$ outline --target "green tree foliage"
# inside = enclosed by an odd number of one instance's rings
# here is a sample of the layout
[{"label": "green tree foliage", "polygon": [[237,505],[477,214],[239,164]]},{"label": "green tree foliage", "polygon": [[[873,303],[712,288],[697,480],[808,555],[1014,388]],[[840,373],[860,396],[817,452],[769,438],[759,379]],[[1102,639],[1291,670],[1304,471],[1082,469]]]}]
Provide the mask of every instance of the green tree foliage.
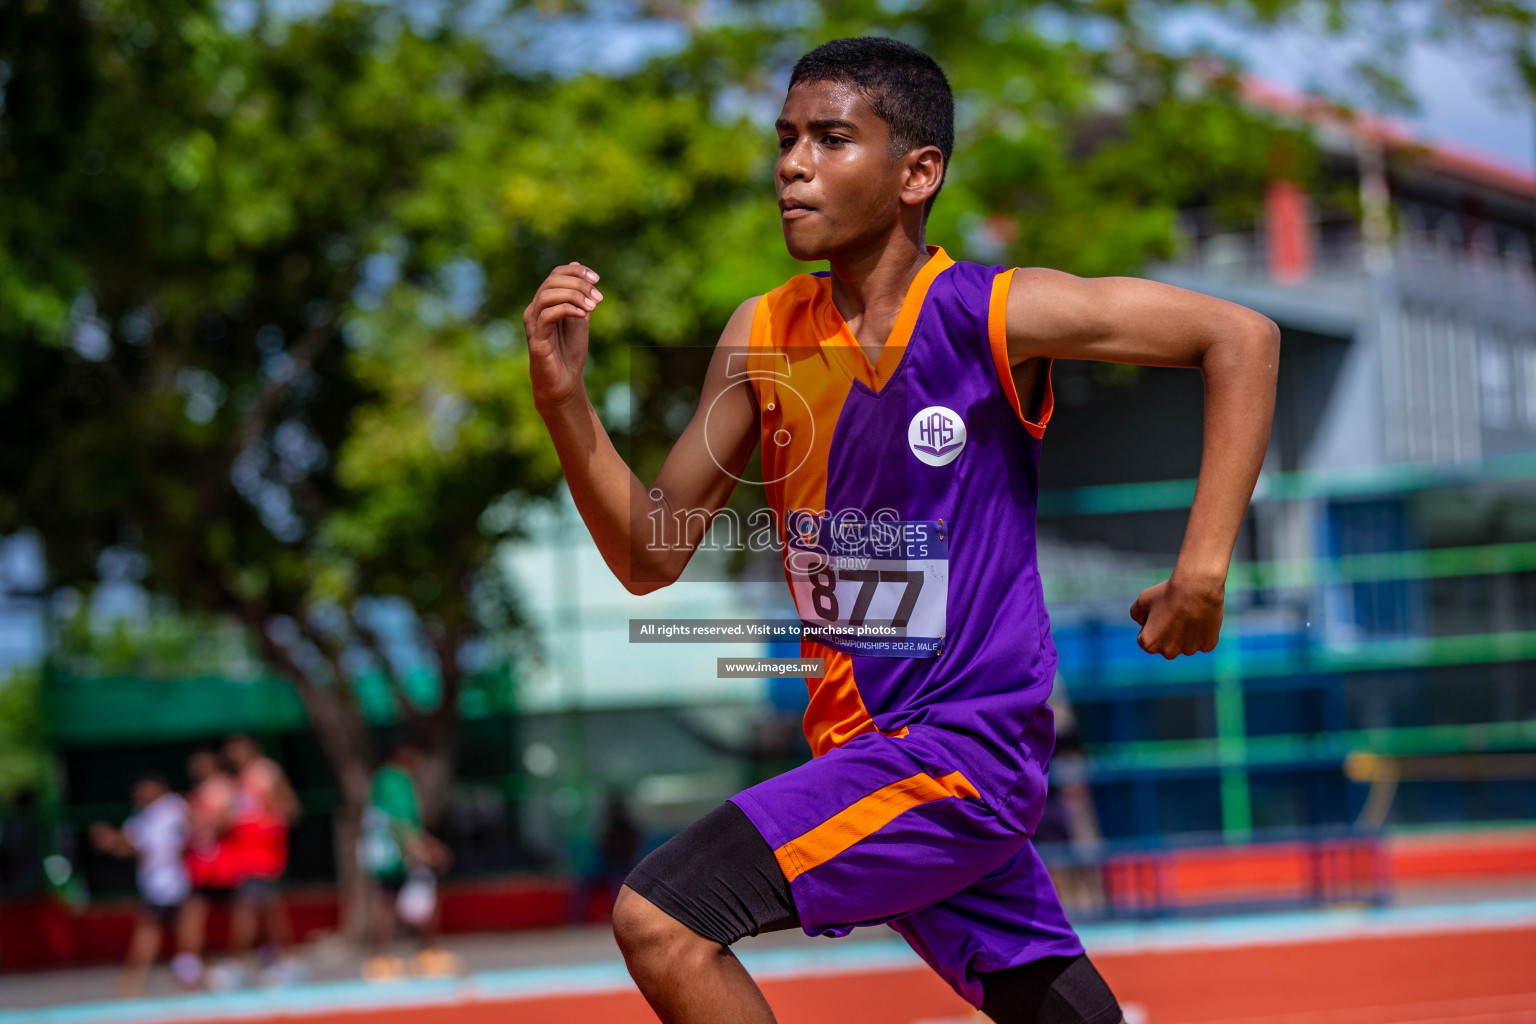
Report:
[{"label": "green tree foliage", "polygon": [[[665,343],[697,341],[727,314],[731,277],[777,226],[758,190],[767,144],[744,123],[711,121],[709,91],[649,71],[620,82],[526,71],[493,56],[482,39],[443,27],[420,33],[386,6],[341,2],[309,20],[232,29],[211,1],[5,4],[0,23],[5,89],[0,134],[0,348],[0,531],[32,527],[42,536],[54,584],[89,586],[105,553],[130,551],[144,558],[143,586],[192,610],[228,616],[245,625],[267,661],[296,685],[344,797],[337,847],[343,875],[375,755],[352,683],[371,664],[393,682],[400,713],[430,756],[429,794],[441,798],[457,733],[460,689],[484,626],[509,619],[508,601],[488,564],[496,542],[517,528],[502,495],[547,496],[558,481],[558,464],[529,401],[518,324],[521,307],[550,266],[581,255],[630,285],[608,316],[607,335]],[[432,706],[412,701],[402,679],[414,660],[436,665],[440,694]],[[370,615],[382,597],[408,605],[411,617]]]},{"label": "green tree foliage", "polygon": [[[496,544],[516,530],[518,506],[551,495],[560,470],[527,394],[519,314],[550,267],[576,258],[601,270],[607,299],[593,325],[592,393],[629,380],[629,346],[709,346],[735,305],[798,270],[783,252],[772,196],[773,120],[789,65],[803,49],[837,35],[887,31],[929,48],[951,72],[959,104],[959,150],[929,233],[957,256],[1099,274],[1125,273],[1174,247],[1174,211],[1191,203],[1252,210],[1266,177],[1279,171],[1313,185],[1308,140],[1239,104],[1227,69],[1175,59],[1150,43],[1148,20],[1181,4],[1023,4],[984,0],[739,4],[708,23],[695,3],[645,3],[638,14],[684,25],[687,44],[620,74],[554,73],[549,31],[581,9],[511,3],[499,17],[471,24],[468,5],[445,4],[426,22],[415,6],[340,0],[298,20],[211,0],[0,0],[0,532],[30,527],[43,537],[53,583],[89,587],[105,552],[143,557],[143,587],[189,611],[241,622],[265,659],[296,686],[341,785],[341,869],[375,758],[351,683],[369,665],[392,681],[400,713],[435,760],[440,797],[457,731],[459,687],[490,627],[515,620],[516,607],[488,566]],[[637,372],[642,407],[661,410],[697,385]],[[400,682],[413,657],[437,667],[438,701],[418,704]],[[666,436],[638,433],[636,458],[652,463]],[[387,619],[374,613],[386,597],[414,614]],[[1274,0],[1260,15],[1281,18],[1296,5]],[[254,25],[230,23],[237,8],[256,12]]]},{"label": "green tree foliage", "polygon": [[47,786],[51,763],[43,734],[40,686],[40,673],[33,671],[20,671],[0,680],[0,808],[23,794],[36,794]]}]

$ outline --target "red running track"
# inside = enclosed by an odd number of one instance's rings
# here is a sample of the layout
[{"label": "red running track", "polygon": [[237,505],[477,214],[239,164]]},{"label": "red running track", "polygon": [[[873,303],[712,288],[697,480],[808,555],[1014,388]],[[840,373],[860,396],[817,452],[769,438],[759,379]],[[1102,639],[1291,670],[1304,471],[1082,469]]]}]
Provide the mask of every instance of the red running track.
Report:
[{"label": "red running track", "polygon": [[[1480,932],[1453,932],[1246,947],[1106,954],[1094,959],[1137,1024],[1536,1024],[1536,927]],[[926,968],[765,980],[761,985],[781,1024],[953,1024],[984,1021]],[[283,1016],[284,1024],[476,1024],[653,1024],[656,1020],[636,992],[613,992],[502,1000],[470,1001],[435,1006]]]}]

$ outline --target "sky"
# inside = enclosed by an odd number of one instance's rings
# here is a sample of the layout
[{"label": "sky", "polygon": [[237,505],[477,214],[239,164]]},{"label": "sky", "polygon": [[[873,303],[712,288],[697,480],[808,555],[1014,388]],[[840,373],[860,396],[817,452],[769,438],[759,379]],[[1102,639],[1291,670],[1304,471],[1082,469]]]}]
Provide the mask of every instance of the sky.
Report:
[{"label": "sky", "polygon": [[1426,113],[1417,125],[1433,140],[1454,144],[1528,172],[1536,172],[1536,109],[1529,101],[1523,105],[1498,102],[1469,58],[1442,51],[1425,50],[1415,56],[1414,74]]},{"label": "sky", "polygon": [[[1417,45],[1405,54],[1404,79],[1422,108],[1418,116],[1389,115],[1392,120],[1423,140],[1446,145],[1529,174],[1536,173],[1536,105],[1528,98],[1501,95],[1496,63],[1467,47]],[[1335,40],[1302,28],[1265,32],[1245,31],[1203,14],[1170,19],[1161,30],[1165,38],[1187,44],[1197,38],[1205,38],[1242,57],[1250,71],[1264,80],[1300,93],[1313,84],[1332,95],[1359,98],[1348,82],[1345,71],[1361,44]],[[1512,74],[1504,82],[1512,85]]]}]

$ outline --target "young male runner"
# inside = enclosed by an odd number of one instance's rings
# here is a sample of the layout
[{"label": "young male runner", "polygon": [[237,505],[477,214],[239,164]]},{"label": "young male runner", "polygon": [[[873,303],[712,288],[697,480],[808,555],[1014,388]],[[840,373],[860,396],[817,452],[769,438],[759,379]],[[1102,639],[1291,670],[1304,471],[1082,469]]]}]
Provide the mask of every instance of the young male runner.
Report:
[{"label": "young male runner", "polygon": [[[614,911],[614,930],[632,976],[661,1019],[670,1022],[771,1022],[769,1006],[729,947],[739,937],[798,925],[810,935],[846,935],[854,926],[889,923],[959,994],[1001,1024],[1113,1024],[1122,1013],[1073,932],[1029,838],[1041,813],[1054,734],[1048,698],[1056,662],[1036,564],[1035,512],[1041,439],[1053,409],[1049,370],[1053,357],[1200,368],[1204,376],[1206,427],[1200,475],[1184,541],[1171,579],[1143,591],[1131,608],[1143,650],[1169,658],[1213,649],[1219,634],[1228,561],[1267,446],[1280,338],[1275,323],[1244,307],[1156,282],[958,263],[924,240],[924,224],[953,148],[953,100],[944,74],[926,54],[888,39],[846,39],[821,45],[798,62],[778,124],[776,181],[785,241],[793,257],[831,265],[743,303],[726,326],[704,381],[699,407],[649,489],[634,476],[608,438],[581,384],[589,315],[602,300],[596,272],[576,262],[554,269],[525,312],[534,399],[550,430],[574,499],[609,567],[635,594],[677,579],[707,527],[691,510],[720,510],[760,440],[768,500],[779,519],[786,571],[802,620],[830,630],[802,643],[802,655],[826,659],[823,677],[808,679],[810,762],[736,795],[649,856],[630,874]],[[647,546],[656,516],[674,516],[686,542]],[[852,631],[859,623],[902,627],[894,637]]]}]

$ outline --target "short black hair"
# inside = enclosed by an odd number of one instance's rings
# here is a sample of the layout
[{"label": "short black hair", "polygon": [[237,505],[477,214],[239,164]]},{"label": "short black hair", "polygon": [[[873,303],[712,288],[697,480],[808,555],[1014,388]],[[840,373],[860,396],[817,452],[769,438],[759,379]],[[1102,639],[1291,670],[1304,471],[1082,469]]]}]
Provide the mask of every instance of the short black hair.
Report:
[{"label": "short black hair", "polygon": [[[872,110],[889,126],[895,157],[921,146],[937,146],[944,158],[940,187],[947,172],[954,144],[954,100],[947,77],[934,59],[915,47],[894,39],[879,37],[838,38],[822,44],[801,57],[792,71],[789,86],[824,81],[847,83],[861,93]],[[930,209],[937,190],[924,209]]]}]

